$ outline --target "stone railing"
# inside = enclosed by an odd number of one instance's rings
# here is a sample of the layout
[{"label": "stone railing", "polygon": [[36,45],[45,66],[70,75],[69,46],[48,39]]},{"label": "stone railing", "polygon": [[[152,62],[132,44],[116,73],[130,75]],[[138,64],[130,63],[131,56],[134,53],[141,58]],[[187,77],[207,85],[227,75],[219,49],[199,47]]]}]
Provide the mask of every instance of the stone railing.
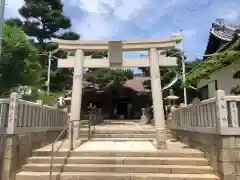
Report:
[{"label": "stone railing", "polygon": [[240,170],[239,166],[240,162],[240,158],[239,154],[240,150],[240,96],[225,96],[224,91],[218,90],[216,93],[216,97],[214,98],[199,102],[195,102],[192,104],[179,108],[172,112],[172,119],[168,121],[168,128],[171,129],[175,138],[181,141],[187,145],[191,148],[195,148],[203,151],[210,164],[213,168],[215,173],[223,180],[233,180],[237,179],[240,175]]},{"label": "stone railing", "polygon": [[8,116],[9,110],[9,99],[0,99],[0,134],[5,134],[7,129]]},{"label": "stone railing", "polygon": [[227,135],[240,135],[240,96],[225,96],[224,91],[220,90],[216,92],[216,97],[206,100],[198,102],[179,108],[172,112],[172,117],[171,121],[167,126],[172,129],[176,129],[188,131],[208,133],[214,134]]},{"label": "stone railing", "polygon": [[1,140],[0,153],[0,168],[0,174],[3,180],[14,180],[16,173],[20,170],[22,165],[26,163],[27,159],[32,155],[32,151],[34,150],[50,144],[54,142],[58,136],[61,131],[68,125],[68,115],[67,111],[56,108],[49,106],[43,105],[40,103],[35,103],[26,101],[19,98],[20,96],[16,93],[12,93],[9,99],[0,99],[0,136]]},{"label": "stone railing", "polygon": [[0,100],[0,134],[17,134],[34,132],[38,132],[51,130],[60,130],[64,128],[67,124],[67,119],[68,119],[66,111],[49,106],[44,105],[19,99],[19,95],[16,93],[12,93],[9,99],[4,99]]}]

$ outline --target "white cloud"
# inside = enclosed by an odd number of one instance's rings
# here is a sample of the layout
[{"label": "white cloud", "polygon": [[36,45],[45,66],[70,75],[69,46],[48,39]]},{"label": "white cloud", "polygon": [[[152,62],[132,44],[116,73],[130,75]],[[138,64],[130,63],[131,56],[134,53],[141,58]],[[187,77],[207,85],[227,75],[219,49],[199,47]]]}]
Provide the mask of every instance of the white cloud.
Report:
[{"label": "white cloud", "polygon": [[146,5],[150,3],[151,0],[130,0],[132,1],[126,0],[78,0],[69,0],[69,5],[73,6],[77,6],[81,9],[85,11],[87,13],[95,13],[99,15],[110,15],[111,13],[115,16],[121,20],[127,20],[131,19],[134,15],[138,14],[142,9],[146,8]]},{"label": "white cloud", "polygon": [[214,8],[212,13],[214,14],[216,18],[221,18],[225,20],[227,24],[228,23],[238,23],[236,22],[240,20],[240,12],[239,8],[240,4],[239,1],[226,1],[218,4],[214,4],[216,5],[212,7]]},{"label": "white cloud", "polygon": [[5,7],[5,18],[15,17],[19,17],[20,16],[18,12],[18,9],[22,7],[21,6],[24,4],[24,0],[6,0]]},{"label": "white cloud", "polygon": [[82,39],[97,39],[110,38],[115,35],[126,22],[133,20],[137,16],[149,5],[151,0],[130,0],[132,1],[126,0],[70,0],[69,3],[70,6],[77,7],[85,13],[85,17],[82,21],[77,23],[77,16],[73,22],[74,29],[81,34]]},{"label": "white cloud", "polygon": [[118,30],[120,23],[117,22],[113,19],[106,16],[99,16],[98,14],[94,13],[89,13],[80,23],[77,18],[72,20],[72,24],[74,24],[74,28],[73,29],[79,33],[84,39],[93,39],[91,40],[98,39],[103,39],[108,38],[115,34]]},{"label": "white cloud", "polygon": [[113,8],[115,5],[115,0],[70,0],[69,2],[71,6],[77,6],[88,13],[106,14],[108,14],[109,10],[108,7]]},{"label": "white cloud", "polygon": [[[238,16],[240,3],[236,0],[203,0],[199,1],[179,0],[64,0],[66,13],[71,18],[73,26],[73,30],[79,33],[83,39],[111,39],[116,37],[119,39],[126,38],[130,39],[151,37],[156,38],[169,36],[176,32],[180,33],[180,29],[183,29],[183,34],[185,35],[187,51],[199,51],[200,47],[204,49],[209,35],[209,31],[212,21],[218,18],[224,18],[226,23],[235,24],[240,21],[240,17]],[[23,0],[6,0],[6,18],[19,16],[18,10],[23,4]]]},{"label": "white cloud", "polygon": [[121,19],[122,20],[129,20],[136,16],[137,15],[143,10],[151,4],[151,1],[149,0],[140,0],[142,1],[136,0],[130,0],[132,1],[126,0],[121,0],[121,4],[119,6],[115,7],[114,12],[115,16]]}]

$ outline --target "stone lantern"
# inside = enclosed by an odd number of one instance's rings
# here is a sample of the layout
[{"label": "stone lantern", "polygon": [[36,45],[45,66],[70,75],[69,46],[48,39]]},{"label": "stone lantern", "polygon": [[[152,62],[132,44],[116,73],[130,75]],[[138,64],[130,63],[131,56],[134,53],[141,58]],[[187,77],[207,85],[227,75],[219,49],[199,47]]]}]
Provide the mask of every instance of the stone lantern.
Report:
[{"label": "stone lantern", "polygon": [[173,91],[172,88],[169,92],[169,96],[168,96],[165,98],[164,99],[168,101],[168,105],[176,105],[175,102],[176,104],[176,100],[180,99],[179,98],[178,96],[175,96]]},{"label": "stone lantern", "polygon": [[173,111],[177,108],[176,104],[176,100],[180,98],[179,97],[174,95],[174,93],[172,89],[169,91],[169,96],[168,96],[165,98],[163,99],[168,101],[168,104],[166,108],[167,119],[170,119],[171,117],[172,110]]}]

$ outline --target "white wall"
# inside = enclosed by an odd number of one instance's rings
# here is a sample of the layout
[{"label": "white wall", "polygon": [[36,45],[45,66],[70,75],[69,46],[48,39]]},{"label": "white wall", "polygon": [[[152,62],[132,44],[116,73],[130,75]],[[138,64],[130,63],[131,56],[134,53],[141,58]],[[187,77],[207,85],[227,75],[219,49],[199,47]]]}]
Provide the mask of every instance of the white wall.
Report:
[{"label": "white wall", "polygon": [[238,61],[236,61],[232,64],[217,71],[213,73],[210,77],[210,79],[204,79],[200,80],[197,86],[198,86],[198,88],[202,87],[208,84],[209,84],[208,89],[209,98],[214,97],[215,97],[215,82],[213,81],[217,80],[217,83],[218,89],[224,90],[226,94],[227,95],[231,94],[231,90],[233,86],[234,87],[238,85],[240,85],[240,80],[238,79],[233,79],[233,75],[236,71],[240,70],[240,60]]}]

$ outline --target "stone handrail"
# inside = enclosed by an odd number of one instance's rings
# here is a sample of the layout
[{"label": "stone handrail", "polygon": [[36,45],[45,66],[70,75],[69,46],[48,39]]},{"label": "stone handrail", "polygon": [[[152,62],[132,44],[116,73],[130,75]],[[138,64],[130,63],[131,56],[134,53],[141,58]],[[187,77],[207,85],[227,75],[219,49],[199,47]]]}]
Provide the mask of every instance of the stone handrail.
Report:
[{"label": "stone handrail", "polygon": [[240,135],[240,96],[225,96],[225,92],[221,90],[216,91],[216,96],[217,97],[195,103],[179,108],[172,112],[172,118],[168,124],[168,127],[171,129],[181,130],[215,134],[226,135]]},{"label": "stone handrail", "polygon": [[20,99],[18,93],[12,93],[9,99],[0,99],[0,134],[18,134],[23,133],[38,132],[52,130],[50,131],[57,130],[61,130],[67,125],[68,115],[66,111],[53,107],[44,105],[37,103],[27,101]]},{"label": "stone handrail", "polygon": [[8,119],[9,103],[9,99],[0,99],[0,134],[2,134],[6,132],[7,123]]}]

